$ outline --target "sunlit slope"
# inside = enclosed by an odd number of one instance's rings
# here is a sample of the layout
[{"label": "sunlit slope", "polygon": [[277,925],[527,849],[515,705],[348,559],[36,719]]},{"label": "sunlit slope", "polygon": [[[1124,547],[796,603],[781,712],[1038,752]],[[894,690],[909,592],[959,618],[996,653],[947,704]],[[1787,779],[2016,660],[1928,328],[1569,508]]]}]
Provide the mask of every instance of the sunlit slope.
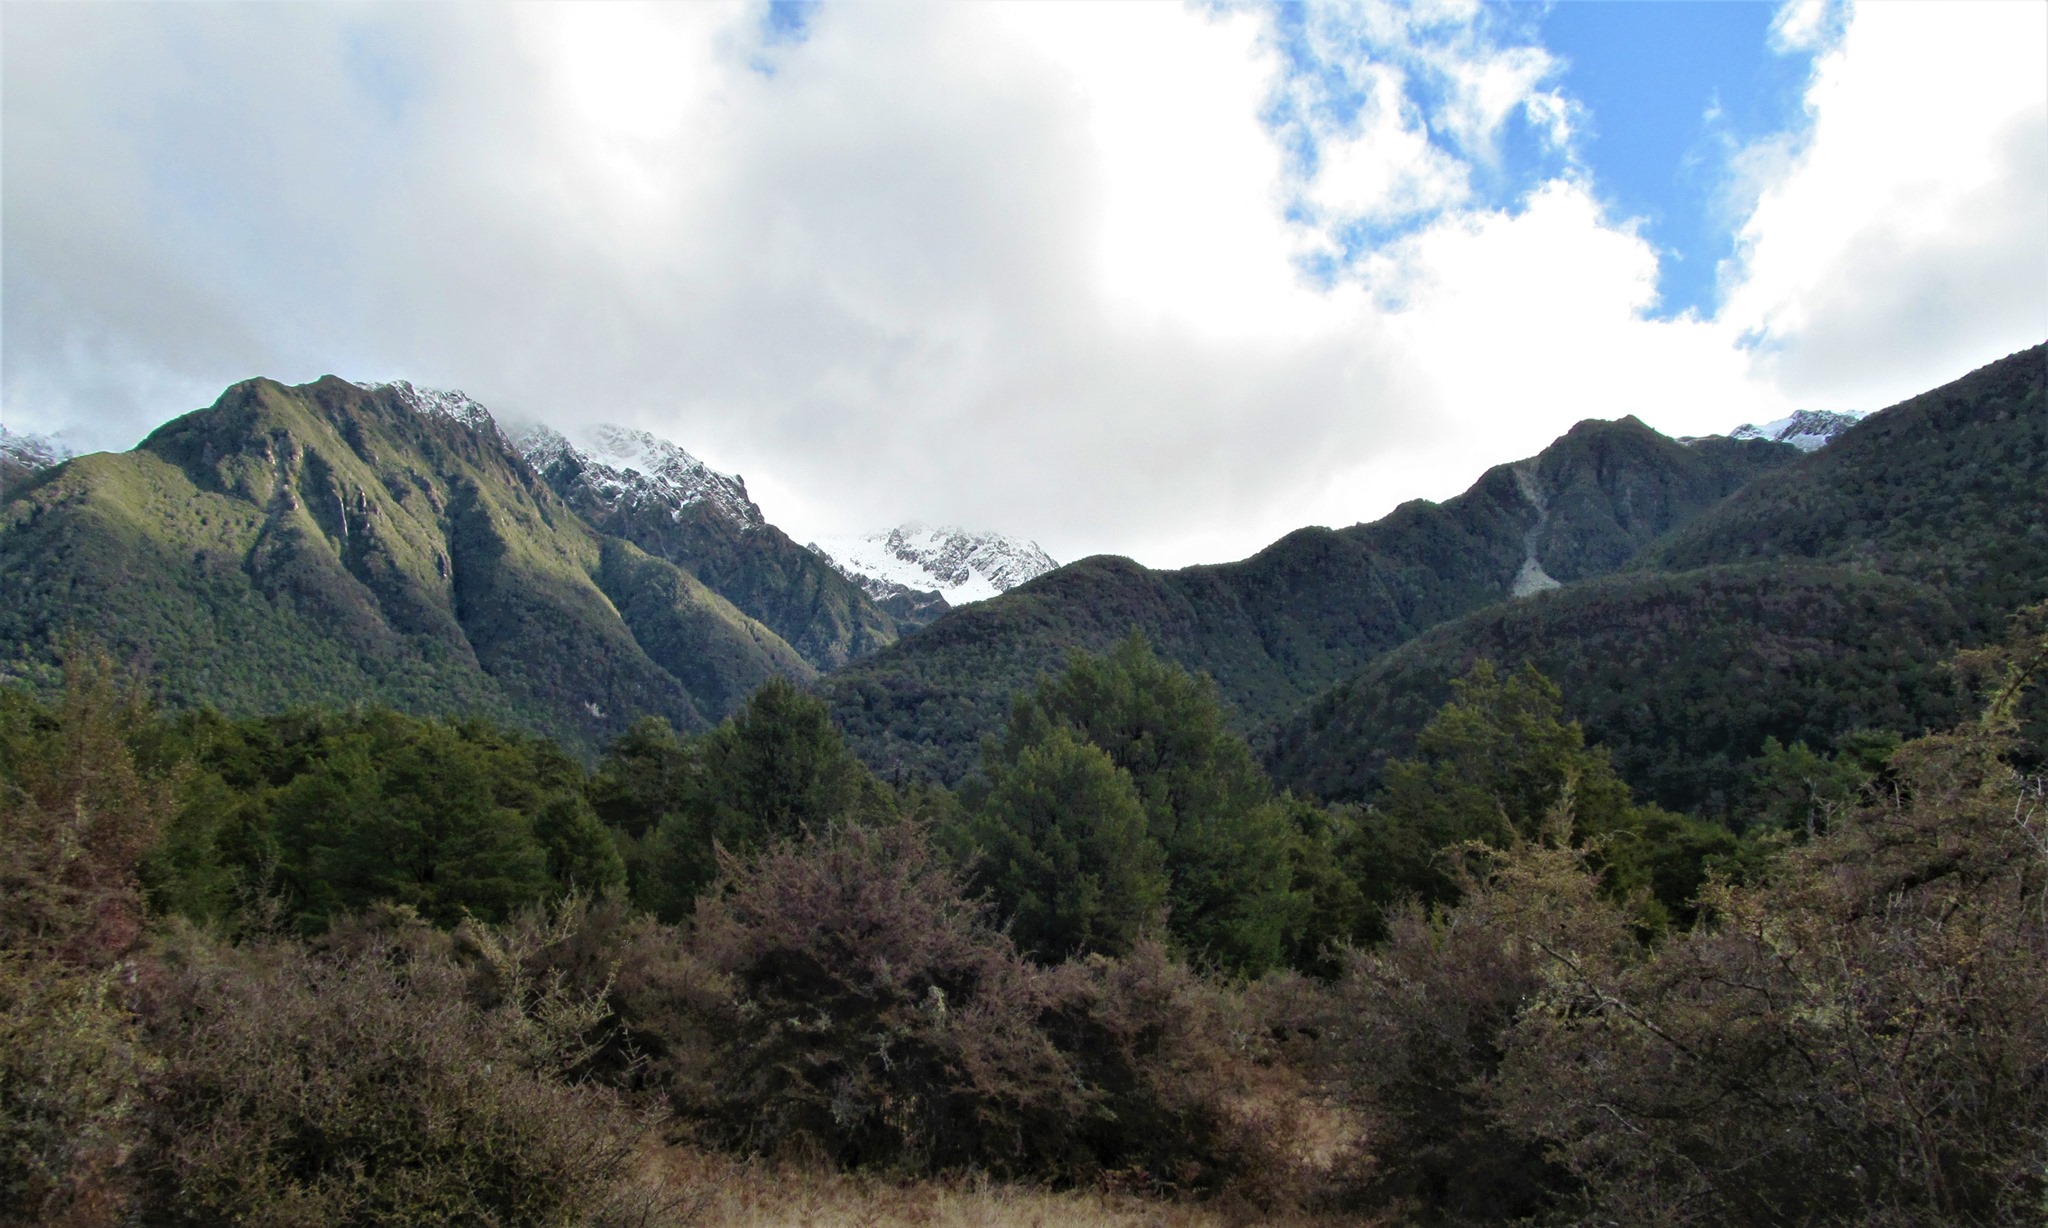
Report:
[{"label": "sunlit slope", "polygon": [[512,718],[585,744],[607,737],[644,712],[696,727],[775,672],[807,677],[811,668],[779,638],[667,563],[606,567],[603,539],[562,504],[492,430],[408,408],[391,396],[331,377],[295,389],[260,379],[233,386],[213,407],[173,420],[129,454],[81,457],[10,493],[0,525],[0,580],[11,598],[0,613],[0,646],[15,673],[44,671],[66,635],[81,631],[146,662],[168,699],[246,709],[293,703],[390,702],[418,710],[478,711]]}]

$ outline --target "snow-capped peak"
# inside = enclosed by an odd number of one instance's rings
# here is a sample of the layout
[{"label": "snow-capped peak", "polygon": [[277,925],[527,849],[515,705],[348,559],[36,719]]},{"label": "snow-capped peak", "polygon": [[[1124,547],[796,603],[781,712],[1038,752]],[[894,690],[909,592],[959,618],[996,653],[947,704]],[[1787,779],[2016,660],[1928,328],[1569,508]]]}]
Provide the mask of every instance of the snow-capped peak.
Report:
[{"label": "snow-capped peak", "polygon": [[1826,445],[1835,437],[1864,418],[1865,413],[1844,411],[1800,410],[1787,417],[1762,424],[1746,424],[1731,432],[1728,437],[1737,440],[1761,439],[1790,444],[1806,452],[1813,452]]},{"label": "snow-capped peak", "polygon": [[894,528],[851,537],[837,537],[810,543],[808,547],[874,596],[884,596],[900,587],[918,591],[939,591],[952,606],[989,598],[1056,568],[1058,564],[1035,543],[995,533],[911,522]]},{"label": "snow-capped peak", "polygon": [[446,417],[485,434],[502,437],[495,419],[488,409],[461,391],[418,387],[406,380],[361,384],[368,391],[390,391],[400,403],[417,413]]},{"label": "snow-capped peak", "polygon": [[53,466],[71,458],[73,452],[50,437],[28,433],[16,433],[0,425],[0,456],[30,470],[39,470]]},{"label": "snow-capped peak", "polygon": [[571,485],[609,509],[624,506],[657,506],[676,516],[691,506],[708,502],[748,528],[766,524],[761,512],[748,495],[742,478],[714,470],[678,446],[647,432],[610,424],[598,424],[578,431],[575,441],[549,427],[537,425],[520,429],[512,442],[531,466],[560,490]]}]

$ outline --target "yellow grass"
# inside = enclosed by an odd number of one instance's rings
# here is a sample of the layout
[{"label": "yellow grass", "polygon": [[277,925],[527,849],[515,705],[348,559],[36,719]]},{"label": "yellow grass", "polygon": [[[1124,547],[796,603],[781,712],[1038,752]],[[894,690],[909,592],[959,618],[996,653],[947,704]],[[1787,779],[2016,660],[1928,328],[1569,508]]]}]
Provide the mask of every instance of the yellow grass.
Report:
[{"label": "yellow grass", "polygon": [[678,1194],[680,1219],[694,1228],[1127,1228],[1241,1228],[1255,1224],[1286,1228],[1359,1228],[1358,1218],[1325,1218],[1232,1205],[1194,1203],[1092,1191],[1054,1191],[984,1180],[926,1181],[902,1184],[792,1166],[746,1161],[678,1147],[652,1158],[656,1178]]}]

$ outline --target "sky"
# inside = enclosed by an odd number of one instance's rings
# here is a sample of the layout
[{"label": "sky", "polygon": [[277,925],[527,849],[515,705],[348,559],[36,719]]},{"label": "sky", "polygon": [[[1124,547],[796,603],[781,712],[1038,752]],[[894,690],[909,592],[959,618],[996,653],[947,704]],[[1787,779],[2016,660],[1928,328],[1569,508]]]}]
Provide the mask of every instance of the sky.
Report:
[{"label": "sky", "polygon": [[2027,0],[1559,3],[827,3],[729,4],[0,4],[0,422],[84,448],[122,448],[242,378],[392,380],[463,389],[505,418],[644,426],[744,479],[770,519],[801,540],[924,519],[1034,538],[1061,561],[1108,551],[1161,567],[1241,558],[1297,526],[1370,521],[1409,498],[1451,498],[1491,465],[1533,454],[1580,419],[1635,415],[1670,435],[1716,433],[1804,408],[1878,410],[2048,336],[2048,4]]}]

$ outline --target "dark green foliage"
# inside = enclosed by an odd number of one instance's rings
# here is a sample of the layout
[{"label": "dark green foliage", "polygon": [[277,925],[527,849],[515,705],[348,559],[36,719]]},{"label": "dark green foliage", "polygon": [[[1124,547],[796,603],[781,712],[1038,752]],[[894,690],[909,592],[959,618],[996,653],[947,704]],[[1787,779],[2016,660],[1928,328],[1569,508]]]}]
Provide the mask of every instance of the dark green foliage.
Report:
[{"label": "dark green foliage", "polygon": [[467,915],[501,920],[523,906],[575,889],[599,893],[624,885],[624,867],[617,847],[584,799],[584,771],[556,746],[472,721],[458,726],[374,709],[348,715],[298,714],[233,722],[204,712],[181,717],[168,733],[169,743],[192,758],[175,819],[143,865],[156,906],[200,920],[228,920],[250,898],[270,891],[308,930],[323,928],[328,917],[385,900],[410,905],[437,923],[452,924]]},{"label": "dark green foliage", "polygon": [[[643,842],[644,876],[635,888],[644,905],[671,920],[686,916],[693,900],[717,873],[719,851],[745,855],[809,829],[822,830],[847,819],[874,819],[894,813],[894,798],[848,750],[821,700],[778,678],[763,687],[736,714],[693,746],[679,776],[684,788],[665,794],[658,779],[645,779],[644,768],[664,771],[672,753],[661,746],[654,730],[642,730],[625,748],[629,757],[606,769],[606,778],[626,782],[662,807],[659,824]],[[644,817],[627,821],[629,828],[649,825]]]},{"label": "dark green foliage", "polygon": [[1344,859],[1371,904],[1379,911],[1410,897],[1427,905],[1453,902],[1459,893],[1457,850],[1476,843],[1502,849],[1541,837],[1555,813],[1572,815],[1572,839],[1587,846],[1610,894],[1623,900],[1647,891],[1652,899],[1636,902],[1643,921],[1656,926],[1673,914],[1686,918],[1708,870],[1740,865],[1738,840],[1724,828],[1636,804],[1602,748],[1587,746],[1581,726],[1565,718],[1559,688],[1530,666],[1505,676],[1483,660],[1453,686],[1454,696],[1417,736],[1415,758],[1393,760],[1384,772],[1385,785],[1359,823]]},{"label": "dark green foliage", "polygon": [[1291,888],[1288,821],[1241,738],[1226,730],[1214,684],[1156,656],[1141,635],[1131,635],[1105,657],[1077,653],[1062,676],[1043,679],[1033,693],[1018,700],[1004,741],[990,743],[991,772],[1005,774],[1062,728],[1098,748],[1134,783],[1151,838],[1164,855],[1170,936],[1194,959],[1252,975],[1277,965],[1288,934],[1298,925],[1306,903]]},{"label": "dark green foliage", "polygon": [[1854,731],[1837,740],[1840,749],[1832,755],[1818,754],[1801,741],[1786,746],[1769,737],[1753,764],[1743,814],[1748,823],[1811,837],[1831,827],[1836,816],[1859,800],[1864,789],[1879,777],[1900,739],[1886,732]]},{"label": "dark green foliage", "polygon": [[1615,576],[1482,611],[1429,632],[1378,661],[1278,732],[1266,756],[1279,783],[1327,799],[1363,799],[1383,784],[1387,760],[1409,754],[1416,734],[1451,694],[1451,683],[1479,660],[1530,662],[1559,685],[1568,714],[1609,751],[1622,778],[1660,806],[1733,821],[1754,759],[1768,738],[1823,746],[1859,727],[1914,732],[1955,719],[1962,705],[1941,662],[1964,634],[1964,625],[1943,597],[1914,582],[1844,568],[1717,567],[1690,573]]},{"label": "dark green foliage", "polygon": [[1978,637],[1996,638],[2008,613],[2048,594],[2048,344],[2025,350],[1870,417],[1801,464],[1759,480],[1721,507],[1644,554],[1635,566],[1676,571],[1719,563],[1808,560],[1848,563],[1919,581],[1947,595]]},{"label": "dark green foliage", "polygon": [[1112,556],[1084,559],[1007,594],[955,610],[917,635],[841,672],[827,685],[835,713],[859,753],[885,773],[900,769],[954,783],[975,767],[978,739],[1002,725],[1008,697],[1079,651],[1106,652],[1136,627],[1169,659],[1214,678],[1239,733],[1274,719],[1430,626],[1505,597],[1536,534],[1571,579],[1610,571],[1644,542],[1700,513],[1753,476],[1798,459],[1787,445],[1730,443],[1689,449],[1632,420],[1583,423],[1532,462],[1492,469],[1471,490],[1441,505],[1412,501],[1377,522],[1342,529],[1302,528],[1242,562],[1159,573]]},{"label": "dark green foliage", "polygon": [[1012,763],[995,765],[996,784],[967,832],[976,849],[970,881],[973,888],[987,893],[1021,949],[1044,963],[1090,953],[1128,954],[1142,933],[1159,923],[1168,892],[1160,849],[1148,833],[1146,814],[1129,776],[1096,746],[1078,741],[1068,729],[1057,728],[1019,752]]}]

